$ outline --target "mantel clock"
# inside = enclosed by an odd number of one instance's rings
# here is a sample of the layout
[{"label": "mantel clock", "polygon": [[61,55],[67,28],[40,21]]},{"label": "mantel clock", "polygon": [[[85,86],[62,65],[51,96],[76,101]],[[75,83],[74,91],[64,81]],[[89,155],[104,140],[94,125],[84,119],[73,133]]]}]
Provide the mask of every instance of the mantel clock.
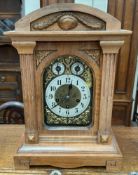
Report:
[{"label": "mantel clock", "polygon": [[25,131],[22,143],[14,157],[15,169],[27,169],[33,165],[49,165],[64,168],[74,168],[84,166],[105,166],[108,171],[115,171],[121,169],[122,156],[111,128],[111,123],[113,100],[113,96],[117,55],[126,38],[131,34],[131,31],[121,30],[121,25],[119,21],[108,14],[96,9],[83,5],[68,3],[67,4],[62,3],[48,6],[38,10],[24,17],[16,23],[15,31],[6,32],[5,34],[11,37],[12,43],[17,50],[20,56],[20,64],[21,70],[24,105],[25,121]]}]

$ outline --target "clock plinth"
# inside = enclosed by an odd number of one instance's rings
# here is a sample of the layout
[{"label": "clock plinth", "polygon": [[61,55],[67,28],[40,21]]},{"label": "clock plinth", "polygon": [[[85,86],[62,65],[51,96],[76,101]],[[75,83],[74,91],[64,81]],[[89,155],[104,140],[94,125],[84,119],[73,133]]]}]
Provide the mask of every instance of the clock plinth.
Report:
[{"label": "clock plinth", "polygon": [[121,168],[122,156],[115,138],[112,131],[111,124],[115,75],[117,59],[117,55],[127,36],[131,34],[131,31],[121,30],[119,21],[113,17],[101,11],[83,5],[71,4],[55,4],[36,11],[18,21],[14,32],[6,32],[6,35],[11,37],[13,46],[15,47],[20,55],[20,63],[22,78],[24,106],[25,120],[25,131],[21,146],[19,148],[14,158],[16,169],[29,169],[30,166],[37,165],[49,165],[64,168],[74,168],[84,166],[105,166],[108,171],[116,171]]},{"label": "clock plinth", "polygon": [[91,139],[93,140],[85,139],[81,139],[85,141],[81,142],[81,141],[76,139],[72,141],[66,141],[66,142],[61,140],[55,142],[56,139],[53,141],[49,139],[44,143],[43,139],[38,143],[40,144],[24,144],[19,148],[17,153],[14,158],[15,162],[15,168],[18,169],[29,169],[30,166],[35,165],[48,165],[56,167],[65,168],[75,168],[83,166],[105,166],[107,171],[117,171],[121,168],[122,164],[122,155],[116,141],[115,137],[113,135],[112,142],[109,144],[97,144],[97,142],[96,138]]}]

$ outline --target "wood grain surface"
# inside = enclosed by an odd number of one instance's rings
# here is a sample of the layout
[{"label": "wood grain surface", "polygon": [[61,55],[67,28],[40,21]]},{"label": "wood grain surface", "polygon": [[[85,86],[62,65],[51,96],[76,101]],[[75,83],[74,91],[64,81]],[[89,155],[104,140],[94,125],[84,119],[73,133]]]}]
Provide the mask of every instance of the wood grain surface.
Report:
[{"label": "wood grain surface", "polygon": [[137,35],[138,27],[138,1],[136,0],[109,0],[108,3],[108,13],[115,17],[121,21],[121,28],[123,29],[132,30],[133,32],[132,36],[127,37],[124,45],[121,49],[118,57],[117,66],[116,81],[115,86],[114,97],[113,118],[112,123],[118,125],[118,124],[125,125],[130,125],[131,117],[131,112],[133,100],[132,97],[133,87],[135,74],[137,57],[138,49],[138,33]]},{"label": "wood grain surface", "polygon": [[[0,156],[1,154],[0,163],[0,174],[5,175],[11,174],[11,175],[15,174],[19,174],[24,175],[22,174],[31,175],[31,174],[38,175],[48,175],[52,172],[50,171],[57,169],[57,168],[42,166],[44,167],[33,167],[29,170],[14,170],[14,166],[13,157],[18,147],[22,133],[24,132],[24,125],[0,125],[0,136],[1,134],[0,141]],[[114,127],[113,129],[116,137],[118,141],[119,145],[124,157],[123,160],[123,166],[122,171],[118,174],[123,175],[128,175],[128,173],[134,171],[138,171],[138,128],[136,127]],[[65,175],[104,175],[108,174],[110,175],[114,175],[117,173],[109,173],[105,172],[105,169],[101,167],[96,168],[94,167],[86,168],[88,167],[82,167],[84,168],[70,169],[58,169]]]},{"label": "wood grain surface", "polygon": [[[120,170],[121,166],[121,160],[122,156],[112,132],[111,125],[113,95],[115,74],[117,55],[120,48],[124,42],[124,36],[130,35],[132,31],[121,30],[120,21],[112,16],[97,9],[86,6],[68,3],[70,4],[57,4],[45,7],[34,12],[26,16],[17,22],[15,28],[15,32],[7,32],[6,34],[11,37],[13,45],[16,47],[20,56],[20,61],[22,77],[23,95],[25,110],[25,143],[19,149],[17,153],[14,157],[15,165],[15,169],[29,169],[29,166],[36,165],[48,165],[65,168],[75,168],[85,166],[105,166],[108,172]],[[94,96],[94,108],[93,117],[94,119],[93,126],[89,128],[77,130],[76,128],[65,130],[58,128],[54,131],[50,131],[43,123],[43,111],[42,77],[44,69],[59,55],[66,55],[76,55],[86,62],[92,69],[95,75]],[[93,59],[89,58],[88,54],[84,56],[80,53],[84,50],[95,49],[95,42],[101,53],[100,60],[101,64],[98,66]],[[45,47],[44,51],[57,51],[49,55],[45,55],[45,59],[38,65],[34,64],[38,62],[39,57],[33,55],[33,48],[35,53],[40,46],[44,42]],[[38,137],[44,137],[43,144],[42,146],[40,138]],[[85,135],[88,139],[88,142],[84,142]],[[88,18],[84,14],[87,10]],[[33,143],[38,143],[38,145],[33,146]],[[64,15],[70,11],[72,15],[68,14]],[[62,21],[62,27],[58,24]],[[57,12],[59,15],[58,19],[56,16]],[[46,50],[49,45],[50,50]],[[51,142],[51,137],[55,138]],[[48,19],[49,23],[44,21]],[[58,46],[54,44],[58,42]],[[73,141],[69,140],[73,137]],[[36,46],[34,49],[35,43],[36,41]],[[98,24],[96,21],[99,19]],[[85,22],[84,18],[87,19]],[[51,19],[53,20],[51,24]],[[99,27],[105,25],[107,26]]]}]

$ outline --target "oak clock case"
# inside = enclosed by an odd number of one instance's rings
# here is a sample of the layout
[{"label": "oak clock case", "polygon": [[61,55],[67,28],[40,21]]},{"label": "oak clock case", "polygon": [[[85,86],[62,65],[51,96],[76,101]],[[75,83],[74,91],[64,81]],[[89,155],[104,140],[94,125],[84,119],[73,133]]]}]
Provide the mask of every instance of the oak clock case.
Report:
[{"label": "oak clock case", "polygon": [[15,32],[8,32],[5,34],[11,37],[12,43],[20,55],[20,63],[22,78],[25,119],[25,130],[23,140],[14,158],[15,166],[16,169],[29,169],[31,165],[49,165],[62,168],[75,168],[85,166],[105,166],[107,171],[118,170],[121,168],[122,160],[122,155],[112,130],[111,124],[115,75],[117,59],[117,55],[126,38],[131,34],[131,31],[121,30],[121,25],[118,20],[106,13],[94,8],[83,5],[66,3],[49,5],[26,16],[15,24]]},{"label": "oak clock case", "polygon": [[43,79],[44,87],[43,85],[44,91],[43,90],[44,98],[44,115],[45,125],[50,128],[58,126],[60,126],[62,130],[65,125],[64,129],[70,128],[66,126],[74,127],[73,129],[80,127],[87,127],[92,125],[92,111],[93,83],[92,72],[90,68],[79,57],[75,56],[68,55],[64,55],[56,58],[49,66],[45,68]]}]

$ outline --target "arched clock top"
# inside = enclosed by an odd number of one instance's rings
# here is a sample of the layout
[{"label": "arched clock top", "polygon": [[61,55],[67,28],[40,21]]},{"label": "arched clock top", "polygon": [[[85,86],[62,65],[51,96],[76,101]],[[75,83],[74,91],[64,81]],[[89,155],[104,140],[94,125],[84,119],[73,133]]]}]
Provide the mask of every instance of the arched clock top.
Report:
[{"label": "arched clock top", "polygon": [[41,9],[35,11],[24,17],[15,24],[16,31],[39,31],[44,30],[51,31],[56,30],[54,31],[59,31],[66,30],[64,31],[71,30],[83,31],[96,30],[120,30],[121,26],[120,21],[115,18],[112,16],[100,10],[85,5],[68,3],[65,4],[61,3],[59,4],[55,4],[41,8]]},{"label": "arched clock top", "polygon": [[93,83],[93,71],[91,67],[84,62],[82,60],[80,57],[73,55],[62,55],[57,58],[51,62],[51,64],[46,67],[43,74],[43,86],[44,108],[44,116],[45,124],[49,127],[59,126],[62,127],[67,126],[78,127],[76,126],[83,127],[88,127],[93,124],[93,102],[94,104],[93,95],[95,85]]}]

